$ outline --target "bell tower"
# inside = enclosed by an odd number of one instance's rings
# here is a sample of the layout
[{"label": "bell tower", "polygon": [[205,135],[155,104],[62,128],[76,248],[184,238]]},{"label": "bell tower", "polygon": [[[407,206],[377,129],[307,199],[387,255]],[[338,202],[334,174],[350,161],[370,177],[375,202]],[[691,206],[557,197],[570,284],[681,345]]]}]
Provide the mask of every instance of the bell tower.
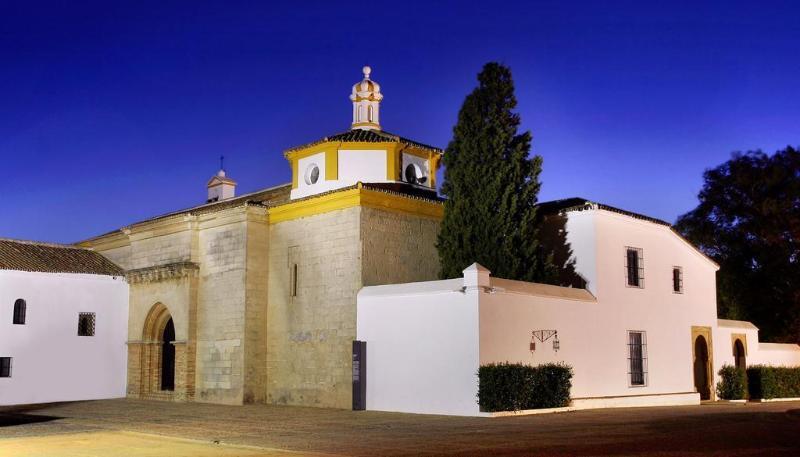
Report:
[{"label": "bell tower", "polygon": [[367,65],[362,68],[364,79],[353,86],[350,98],[353,104],[353,116],[352,129],[373,130],[381,130],[379,119],[379,111],[380,103],[383,97],[381,93],[379,84],[370,79],[371,68]]}]

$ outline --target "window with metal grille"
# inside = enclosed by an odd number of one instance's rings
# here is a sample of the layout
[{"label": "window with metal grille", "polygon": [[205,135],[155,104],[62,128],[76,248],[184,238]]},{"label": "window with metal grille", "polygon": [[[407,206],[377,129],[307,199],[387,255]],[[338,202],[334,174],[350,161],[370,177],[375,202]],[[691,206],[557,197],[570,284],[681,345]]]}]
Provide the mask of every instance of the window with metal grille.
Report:
[{"label": "window with metal grille", "polygon": [[79,313],[78,330],[78,336],[95,336],[95,313]]},{"label": "window with metal grille", "polygon": [[24,325],[26,320],[26,303],[24,299],[17,299],[14,304],[13,313],[13,324],[20,325]]},{"label": "window with metal grille", "polygon": [[625,267],[626,275],[626,282],[627,286],[632,287],[644,288],[644,267],[643,250],[640,248],[626,247]]},{"label": "window with metal grille", "polygon": [[629,361],[629,380],[630,386],[645,386],[647,381],[647,361],[646,334],[642,331],[628,331]]},{"label": "window with metal grille", "polygon": [[0,377],[11,377],[12,365],[12,357],[0,357]]},{"label": "window with metal grille", "polygon": [[683,293],[683,281],[682,268],[678,266],[674,267],[673,268],[672,280],[673,284],[673,293]]}]

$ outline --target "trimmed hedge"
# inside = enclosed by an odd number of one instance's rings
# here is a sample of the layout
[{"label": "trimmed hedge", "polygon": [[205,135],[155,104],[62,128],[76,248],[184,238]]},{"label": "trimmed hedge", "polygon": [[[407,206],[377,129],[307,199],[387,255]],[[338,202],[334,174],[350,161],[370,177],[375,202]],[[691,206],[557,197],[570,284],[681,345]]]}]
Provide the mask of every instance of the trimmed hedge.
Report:
[{"label": "trimmed hedge", "polygon": [[791,368],[785,367],[775,367],[760,365],[755,365],[747,368],[747,382],[750,399],[794,398],[800,397],[800,367]]},{"label": "trimmed hedge", "polygon": [[747,375],[744,369],[737,368],[730,365],[724,365],[718,372],[720,379],[716,386],[717,394],[721,399],[730,400],[736,400],[745,399],[747,394]]},{"label": "trimmed hedge", "polygon": [[573,374],[571,366],[554,363],[532,366],[515,363],[481,365],[478,372],[479,379],[478,402],[481,411],[490,412],[561,407],[569,405],[570,399],[571,379]]}]

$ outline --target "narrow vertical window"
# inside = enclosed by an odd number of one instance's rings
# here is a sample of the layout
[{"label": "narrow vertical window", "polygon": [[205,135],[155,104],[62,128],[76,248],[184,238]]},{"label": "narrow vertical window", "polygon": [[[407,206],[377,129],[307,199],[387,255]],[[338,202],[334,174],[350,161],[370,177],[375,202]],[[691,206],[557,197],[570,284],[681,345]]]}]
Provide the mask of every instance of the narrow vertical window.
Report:
[{"label": "narrow vertical window", "polygon": [[292,298],[297,296],[298,276],[298,267],[297,263],[292,265],[291,274],[291,294]]},{"label": "narrow vertical window", "polygon": [[17,299],[14,304],[13,313],[13,324],[20,325],[24,325],[26,321],[26,301],[23,299]]},{"label": "narrow vertical window", "polygon": [[0,378],[5,377],[11,377],[12,365],[12,357],[0,357]]},{"label": "narrow vertical window", "polygon": [[370,106],[368,106],[368,122],[373,122],[373,108],[370,104]]},{"label": "narrow vertical window", "polygon": [[288,283],[289,299],[292,300],[298,296],[299,284],[299,267],[300,255],[299,246],[290,246],[288,249],[288,261],[289,285]]},{"label": "narrow vertical window", "polygon": [[78,336],[95,336],[95,313],[79,313],[78,328]]},{"label": "narrow vertical window", "polygon": [[673,283],[673,293],[683,293],[683,284],[682,267],[673,267],[672,281]]},{"label": "narrow vertical window", "polygon": [[630,386],[646,386],[647,366],[646,337],[645,332],[637,331],[628,331],[629,359],[629,380]]},{"label": "narrow vertical window", "polygon": [[626,284],[630,287],[644,288],[644,283],[643,250],[639,248],[626,247],[625,267],[626,275]]}]

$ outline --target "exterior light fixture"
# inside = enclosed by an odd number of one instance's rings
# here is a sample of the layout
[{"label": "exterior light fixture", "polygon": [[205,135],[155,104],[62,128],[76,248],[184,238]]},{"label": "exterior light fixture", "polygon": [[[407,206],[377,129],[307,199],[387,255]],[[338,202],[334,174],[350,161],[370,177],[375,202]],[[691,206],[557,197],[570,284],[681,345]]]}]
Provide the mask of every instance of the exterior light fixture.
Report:
[{"label": "exterior light fixture", "polygon": [[532,339],[530,344],[530,348],[531,352],[535,352],[535,340],[538,340],[543,343],[551,338],[554,338],[553,343],[553,349],[556,353],[560,348],[560,342],[558,338],[557,330],[536,330],[532,332]]}]

